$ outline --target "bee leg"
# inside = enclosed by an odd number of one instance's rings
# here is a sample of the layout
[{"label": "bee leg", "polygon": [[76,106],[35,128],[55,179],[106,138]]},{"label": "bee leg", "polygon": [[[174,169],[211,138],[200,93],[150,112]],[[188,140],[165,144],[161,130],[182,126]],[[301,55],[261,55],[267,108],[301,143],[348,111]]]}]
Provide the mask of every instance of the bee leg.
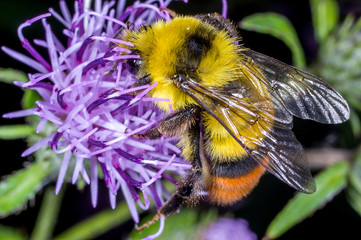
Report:
[{"label": "bee leg", "polygon": [[189,129],[188,134],[189,141],[193,143],[193,149],[189,156],[189,160],[193,166],[192,171],[189,172],[187,176],[177,183],[177,190],[165,204],[159,209],[157,213],[152,219],[136,229],[139,231],[151,225],[157,221],[162,216],[165,218],[170,216],[178,211],[183,205],[193,206],[197,205],[202,196],[205,188],[204,183],[202,172],[202,165],[199,153],[200,139],[200,126],[199,121],[195,121],[197,122]]},{"label": "bee leg", "polygon": [[177,15],[178,14],[174,11],[167,8],[161,8],[161,11],[166,12],[173,18],[175,18]]},{"label": "bee leg", "polygon": [[134,134],[133,137],[142,138],[152,139],[156,139],[160,138],[164,133],[168,137],[179,135],[185,132],[193,126],[199,121],[200,111],[199,107],[195,106],[190,106],[192,107],[187,107],[170,115],[165,118],[156,126],[150,129],[143,134]]},{"label": "bee leg", "polygon": [[[143,77],[138,79],[131,87],[132,88],[133,88],[146,85],[151,83],[150,76],[151,75],[147,75]],[[135,96],[141,93],[144,90],[137,90],[139,91],[134,91],[129,93],[129,95],[134,96]]]},{"label": "bee leg", "polygon": [[187,175],[179,184],[178,182],[177,190],[167,202],[160,208],[155,216],[149,221],[136,228],[137,231],[140,231],[148,227],[158,221],[161,215],[165,218],[170,216],[177,212],[182,206],[187,205],[195,205],[199,202],[200,198],[199,191],[203,189],[203,183],[202,176],[200,171],[193,171]]},{"label": "bee leg", "polygon": [[108,71],[103,74],[105,75],[109,75],[115,72],[116,71],[119,64],[120,60],[117,60],[114,64],[112,68]]}]

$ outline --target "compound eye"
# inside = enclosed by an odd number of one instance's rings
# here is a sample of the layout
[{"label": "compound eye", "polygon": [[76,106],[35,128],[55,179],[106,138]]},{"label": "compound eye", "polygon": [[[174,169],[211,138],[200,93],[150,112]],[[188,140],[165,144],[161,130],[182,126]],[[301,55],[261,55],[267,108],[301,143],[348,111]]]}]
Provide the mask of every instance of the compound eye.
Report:
[{"label": "compound eye", "polygon": [[132,59],[127,61],[129,68],[130,66],[129,70],[131,74],[136,75],[139,71],[140,66],[142,65],[143,61],[139,59]]}]

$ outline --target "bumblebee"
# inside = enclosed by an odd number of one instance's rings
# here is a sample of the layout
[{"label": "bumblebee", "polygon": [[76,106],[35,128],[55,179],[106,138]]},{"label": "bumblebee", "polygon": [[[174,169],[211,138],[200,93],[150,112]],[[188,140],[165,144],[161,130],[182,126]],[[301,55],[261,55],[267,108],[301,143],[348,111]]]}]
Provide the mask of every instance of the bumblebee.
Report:
[{"label": "bumblebee", "polygon": [[241,39],[235,26],[229,21],[218,14],[212,14],[189,16],[176,16],[170,21],[159,20],[151,25],[132,30],[126,30],[118,37],[123,40],[132,43],[133,47],[122,45],[127,48],[134,54],[138,54],[140,58],[128,62],[137,79],[134,86],[140,86],[157,82],[159,84],[149,92],[149,96],[157,98],[170,98],[174,113],[170,112],[168,103],[159,101],[155,103],[161,110],[169,113],[158,125],[135,137],[158,139],[164,134],[168,137],[179,136],[183,156],[194,168],[178,183],[176,192],[160,209],[153,220],[142,227],[147,226],[161,216],[166,217],[174,213],[183,205],[196,205],[203,196],[212,203],[220,205],[230,205],[248,195],[257,184],[266,170],[298,191],[312,194],[316,189],[303,149],[291,130],[293,117],[308,119],[327,124],[335,124],[344,122],[349,118],[350,112],[347,102],[327,82],[311,74],[249,49],[240,44]]}]

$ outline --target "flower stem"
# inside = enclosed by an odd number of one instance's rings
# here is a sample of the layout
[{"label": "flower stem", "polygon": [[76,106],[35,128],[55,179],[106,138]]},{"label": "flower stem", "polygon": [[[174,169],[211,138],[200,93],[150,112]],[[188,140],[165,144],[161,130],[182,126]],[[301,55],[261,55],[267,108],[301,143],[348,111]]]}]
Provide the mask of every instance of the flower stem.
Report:
[{"label": "flower stem", "polygon": [[36,223],[35,227],[33,230],[30,240],[44,240],[51,239],[52,233],[55,225],[62,200],[64,189],[57,195],[55,195],[55,188],[47,188],[43,198],[41,207]]}]

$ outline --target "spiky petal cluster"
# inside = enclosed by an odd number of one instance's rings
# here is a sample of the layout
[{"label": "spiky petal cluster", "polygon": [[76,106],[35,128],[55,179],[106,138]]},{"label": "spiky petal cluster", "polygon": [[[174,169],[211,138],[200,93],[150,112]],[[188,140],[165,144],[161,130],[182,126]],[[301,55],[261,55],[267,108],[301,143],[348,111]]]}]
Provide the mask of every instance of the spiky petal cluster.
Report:
[{"label": "spiky petal cluster", "polygon": [[[159,179],[175,181],[164,169],[180,174],[191,167],[176,156],[181,152],[170,139],[163,138],[156,141],[132,138],[132,135],[143,131],[160,121],[163,115],[152,107],[151,101],[170,101],[166,99],[154,99],[146,97],[146,93],[156,85],[131,88],[136,79],[127,69],[127,64],[121,61],[116,65],[117,60],[138,58],[139,56],[130,54],[128,50],[117,47],[115,43],[130,44],[114,38],[119,29],[126,26],[126,22],[136,26],[149,24],[159,18],[169,19],[169,14],[160,10],[166,8],[170,1],[148,1],[143,3],[138,1],[126,8],[124,0],[106,2],[96,0],[93,9],[85,2],[79,0],[74,3],[74,14],[70,13],[65,1],[60,1],[60,14],[50,8],[48,13],[36,17],[27,21],[19,27],[18,34],[23,46],[29,53],[31,58],[6,47],[1,49],[12,57],[33,68],[35,72],[28,75],[29,81],[25,83],[16,82],[19,87],[35,89],[43,99],[36,102],[37,107],[3,115],[8,118],[36,115],[40,119],[37,128],[37,133],[41,132],[45,124],[49,122],[56,126],[56,131],[39,141],[24,152],[23,157],[31,154],[48,144],[62,159],[56,186],[56,193],[60,190],[70,163],[75,163],[72,172],[72,183],[76,182],[80,175],[91,188],[92,205],[97,205],[98,167],[102,170],[105,182],[109,189],[111,206],[115,208],[117,191],[121,191],[126,199],[134,221],[138,223],[139,219],[135,204],[137,203],[142,209],[148,209],[151,199],[159,209],[168,195]],[[36,39],[32,44],[23,36],[22,29],[40,21],[45,29],[45,39],[41,40]],[[54,31],[48,23],[48,18],[56,18],[64,27],[61,37],[61,31]],[[48,56],[42,56],[37,49],[48,51]],[[135,97],[128,93],[140,90],[143,91]],[[143,194],[145,202],[141,202],[138,194]]]}]

